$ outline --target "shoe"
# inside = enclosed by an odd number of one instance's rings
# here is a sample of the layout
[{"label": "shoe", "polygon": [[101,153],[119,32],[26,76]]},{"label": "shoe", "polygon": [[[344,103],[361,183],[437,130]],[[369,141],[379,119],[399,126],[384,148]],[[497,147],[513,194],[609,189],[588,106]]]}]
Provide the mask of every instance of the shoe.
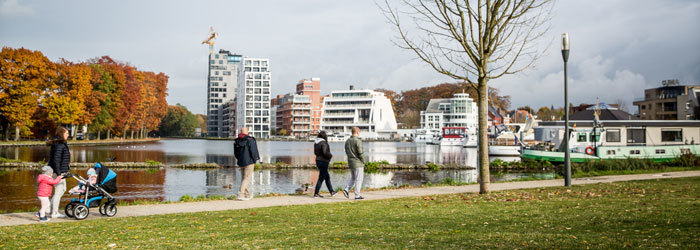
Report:
[{"label": "shoe", "polygon": [[355,200],[362,200],[365,198],[361,196],[357,196],[356,195]]},{"label": "shoe", "polygon": [[333,192],[329,195],[332,197],[334,197],[337,193],[338,192]]},{"label": "shoe", "polygon": [[323,198],[323,196],[319,194],[314,194],[313,198]]},{"label": "shoe", "polygon": [[56,214],[52,214],[51,217],[54,218],[66,218],[66,216],[62,214],[58,213]]},{"label": "shoe", "polygon": [[38,218],[42,218],[40,216],[40,212],[38,212],[34,215]]},{"label": "shoe", "polygon": [[46,216],[45,217],[41,217],[39,221],[40,222],[47,222],[51,220]]},{"label": "shoe", "polygon": [[347,190],[344,189],[342,190],[345,197],[349,199],[349,194]]}]

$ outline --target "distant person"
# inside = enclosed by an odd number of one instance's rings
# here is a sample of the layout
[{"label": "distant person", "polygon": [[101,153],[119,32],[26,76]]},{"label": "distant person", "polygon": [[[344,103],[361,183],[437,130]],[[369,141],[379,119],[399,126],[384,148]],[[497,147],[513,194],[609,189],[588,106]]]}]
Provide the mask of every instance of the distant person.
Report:
[{"label": "distant person", "polygon": [[243,172],[243,176],[240,188],[238,193],[237,200],[249,200],[254,196],[250,193],[249,186],[253,173],[255,164],[260,158],[255,138],[248,135],[248,128],[243,127],[234,143],[234,154],[237,160],[237,165],[240,167],[244,167]]},{"label": "distant person", "polygon": [[327,135],[325,131],[320,131],[318,134],[314,144],[314,153],[316,157],[316,165],[319,170],[319,176],[316,185],[314,193],[314,198],[320,198],[324,197],[319,194],[323,182],[324,180],[332,198],[336,193],[333,188],[331,183],[330,176],[328,170],[330,161],[332,157],[329,145],[327,141]]},{"label": "distant person", "polygon": [[351,178],[349,181],[347,187],[343,191],[345,197],[349,199],[349,191],[354,187],[355,200],[360,200],[364,199],[360,194],[364,173],[364,164],[365,164],[363,156],[362,142],[359,138],[360,129],[357,127],[352,127],[352,135],[345,143],[345,150],[347,157],[348,161],[348,165],[351,173]]},{"label": "distant person", "polygon": [[49,197],[51,194],[53,186],[61,182],[65,184],[65,180],[62,180],[62,175],[55,178],[52,177],[53,171],[52,166],[45,166],[42,168],[42,172],[37,178],[37,182],[39,185],[37,195],[41,205],[41,207],[36,216],[40,218],[39,221],[42,222],[46,222],[50,220],[46,217],[50,211],[50,204]]},{"label": "distant person", "polygon": [[[58,127],[55,132],[55,136],[53,140],[51,140],[46,144],[51,146],[49,154],[49,159],[48,164],[52,169],[54,178],[65,173],[70,173],[70,159],[71,155],[70,150],[67,144],[68,134],[68,130],[64,127]],[[66,180],[61,180],[60,182],[54,185],[54,194],[51,200],[51,218],[62,218],[66,216],[61,214],[60,215],[59,210],[61,199],[66,190]]]}]

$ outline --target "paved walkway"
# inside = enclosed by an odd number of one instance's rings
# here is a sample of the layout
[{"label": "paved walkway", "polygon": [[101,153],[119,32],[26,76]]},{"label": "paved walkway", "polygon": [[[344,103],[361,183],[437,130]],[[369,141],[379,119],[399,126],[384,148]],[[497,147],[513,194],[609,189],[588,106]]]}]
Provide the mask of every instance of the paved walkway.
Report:
[{"label": "paved walkway", "polygon": [[[118,207],[118,212],[115,218],[124,217],[167,214],[189,212],[215,211],[237,209],[242,209],[277,206],[296,205],[354,201],[345,198],[341,193],[333,197],[315,199],[310,196],[284,196],[257,198],[247,201],[224,200],[167,204],[124,206]],[[398,189],[363,192],[363,196],[368,200],[374,200],[418,196],[460,193],[475,193],[479,191],[478,184],[461,186],[446,186],[419,188]],[[685,171],[681,172],[673,172],[649,174],[607,176],[573,179],[572,185],[578,185],[624,181],[692,177],[700,176],[700,171]],[[556,179],[554,180],[545,180],[499,183],[491,183],[491,191],[563,186],[564,179]],[[0,226],[7,226],[39,223],[33,213],[24,213],[0,214]],[[109,218],[100,215],[94,207],[86,220]],[[52,219],[50,223],[75,221],[74,219]]]}]

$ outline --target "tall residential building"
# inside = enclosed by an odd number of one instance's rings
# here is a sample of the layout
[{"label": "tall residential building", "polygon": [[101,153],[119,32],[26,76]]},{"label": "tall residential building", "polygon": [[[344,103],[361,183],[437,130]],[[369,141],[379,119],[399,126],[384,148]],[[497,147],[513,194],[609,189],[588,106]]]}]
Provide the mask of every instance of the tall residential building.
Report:
[{"label": "tall residential building", "polygon": [[236,97],[239,72],[242,56],[230,52],[225,50],[219,50],[218,53],[209,53],[209,63],[207,97],[207,136],[212,137],[229,137],[229,131],[225,124],[228,122],[224,119],[223,110],[224,104],[232,100]]},{"label": "tall residential building", "polygon": [[657,88],[647,89],[644,92],[644,98],[634,101],[633,105],[637,106],[640,118],[644,120],[696,120],[700,118],[696,116],[696,110],[700,106],[698,102],[700,95],[700,86],[680,85],[679,80],[664,80],[661,87]]},{"label": "tall residential building", "polygon": [[476,103],[465,93],[455,93],[452,98],[436,99],[430,100],[425,111],[421,111],[421,128],[426,129],[437,129],[441,130],[444,127],[465,127],[471,132],[476,132],[478,112]]},{"label": "tall residential building", "polygon": [[223,118],[223,122],[222,126],[223,130],[221,137],[237,137],[236,128],[236,98],[230,100],[222,105],[220,109]]},{"label": "tall residential building", "polygon": [[331,95],[323,99],[321,129],[334,134],[350,135],[352,127],[356,126],[360,128],[360,137],[375,139],[380,138],[387,139],[397,132],[397,125],[390,100],[383,93],[370,90],[357,90],[351,85],[349,90],[339,91],[332,91]]},{"label": "tall residential building", "polygon": [[309,96],[311,101],[311,125],[310,130],[311,135],[316,135],[320,130],[322,104],[322,97],[320,93],[320,78],[312,77],[311,80],[304,79],[299,81],[299,82],[296,86],[296,94],[302,95]]},{"label": "tall residential building", "polygon": [[276,128],[278,133],[283,130],[286,131],[285,135],[289,135],[298,138],[308,138],[311,134],[311,97],[304,95],[292,94],[288,94],[279,99],[279,105],[277,106],[276,117]]},{"label": "tall residential building", "polygon": [[252,58],[244,57],[239,72],[237,97],[236,120],[237,118],[236,127],[239,132],[242,127],[247,127],[250,135],[259,138],[270,138],[270,100],[271,78],[269,59],[261,58]]}]

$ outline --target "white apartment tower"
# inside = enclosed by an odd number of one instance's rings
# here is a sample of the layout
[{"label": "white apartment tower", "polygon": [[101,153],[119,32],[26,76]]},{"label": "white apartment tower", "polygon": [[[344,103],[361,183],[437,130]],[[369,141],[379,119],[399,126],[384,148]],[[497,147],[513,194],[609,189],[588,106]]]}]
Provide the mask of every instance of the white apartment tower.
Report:
[{"label": "white apartment tower", "polygon": [[238,77],[240,74],[240,68],[242,56],[231,53],[225,50],[219,50],[218,53],[210,51],[209,60],[207,99],[207,137],[227,137],[232,136],[224,114],[224,104],[235,99],[237,92],[237,85],[239,81]]},{"label": "white apartment tower", "polygon": [[259,138],[270,138],[270,97],[271,81],[270,64],[269,59],[261,58],[253,58],[243,57],[239,71],[236,113],[236,127],[239,132],[242,127],[247,127],[250,135]]},{"label": "white apartment tower", "polygon": [[476,133],[478,112],[477,111],[477,105],[467,93],[455,93],[452,98],[436,99],[431,99],[425,111],[421,111],[421,119],[420,123],[422,129],[436,129],[440,130],[444,127],[465,127],[471,133]]},{"label": "white apartment tower", "polygon": [[380,138],[385,139],[391,138],[397,131],[397,124],[392,107],[392,103],[383,93],[370,90],[356,90],[351,85],[349,90],[339,91],[332,91],[331,95],[324,98],[322,108],[321,129],[334,134],[350,135],[352,127],[356,126],[360,128],[360,138],[376,139]]}]

